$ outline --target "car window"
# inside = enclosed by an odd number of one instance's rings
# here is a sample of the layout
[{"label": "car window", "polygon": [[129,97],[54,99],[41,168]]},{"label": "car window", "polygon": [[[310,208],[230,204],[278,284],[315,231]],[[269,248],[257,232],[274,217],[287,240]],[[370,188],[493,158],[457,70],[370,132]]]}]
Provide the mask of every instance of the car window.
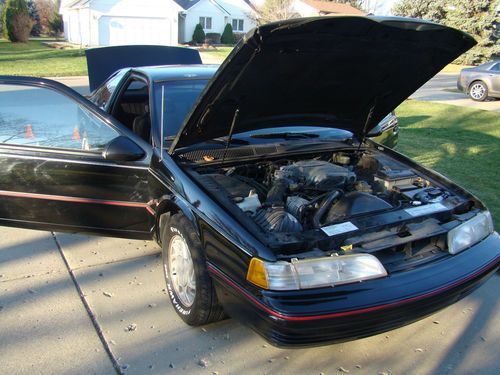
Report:
[{"label": "car window", "polygon": [[[178,132],[180,127],[196,101],[208,82],[207,80],[191,79],[190,80],[165,82],[156,86],[155,91],[155,112],[157,120],[161,118],[161,108],[164,108],[164,135],[167,137],[175,136]],[[165,87],[165,102],[163,106],[161,101],[162,95],[162,87]]]},{"label": "car window", "polygon": [[90,151],[102,151],[107,143],[118,136],[117,132],[72,99],[60,93],[48,88],[32,87],[20,85],[0,85],[0,144],[6,144],[68,149],[76,149]]},{"label": "car window", "polygon": [[496,63],[498,64],[493,65],[490,70],[493,71],[500,72],[500,63]]},{"label": "car window", "polygon": [[91,101],[99,107],[104,109],[106,105],[109,101],[114,91],[123,77],[128,70],[124,69],[117,72],[102,85],[95,93],[90,96],[89,100]]}]

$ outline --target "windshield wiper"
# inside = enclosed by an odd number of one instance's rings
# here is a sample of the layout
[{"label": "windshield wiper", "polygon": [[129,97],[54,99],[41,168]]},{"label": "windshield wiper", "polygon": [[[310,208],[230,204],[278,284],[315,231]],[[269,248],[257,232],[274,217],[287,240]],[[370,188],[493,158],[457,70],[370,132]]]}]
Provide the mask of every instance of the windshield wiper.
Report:
[{"label": "windshield wiper", "polygon": [[[216,139],[207,140],[206,143],[210,143],[221,144],[225,145],[228,141],[227,138],[214,138]],[[232,138],[229,143],[231,144],[240,145],[248,145],[249,143],[248,141],[241,139],[236,138]]]},{"label": "windshield wiper", "polygon": [[251,135],[252,138],[273,139],[273,138],[294,139],[299,139],[318,138],[319,136],[318,134],[312,133],[289,132],[283,132],[281,133],[273,133],[259,134],[255,134]]}]

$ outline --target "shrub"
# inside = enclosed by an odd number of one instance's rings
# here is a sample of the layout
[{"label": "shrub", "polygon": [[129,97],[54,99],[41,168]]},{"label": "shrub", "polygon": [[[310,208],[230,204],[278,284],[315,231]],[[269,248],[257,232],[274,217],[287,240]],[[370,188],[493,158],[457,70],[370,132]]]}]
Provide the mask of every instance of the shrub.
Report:
[{"label": "shrub", "polygon": [[192,38],[196,43],[201,44],[205,42],[205,33],[201,24],[197,24],[194,31]]},{"label": "shrub", "polygon": [[219,44],[221,41],[221,34],[219,33],[206,33],[205,42],[211,44]]},{"label": "shrub", "polygon": [[[17,35],[24,36],[23,31],[28,27],[27,18],[29,21],[29,13],[27,4],[25,0],[7,0],[4,10],[3,15],[3,29],[4,37],[12,42],[22,41],[17,39]],[[21,17],[15,17],[18,15],[25,15]],[[31,30],[30,27],[28,33],[28,37]],[[16,30],[16,34],[14,34],[14,27]],[[31,28],[34,25],[30,22]]]},{"label": "shrub", "polygon": [[12,22],[11,35],[14,39],[11,41],[26,43],[28,40],[34,23],[32,19],[27,14],[19,13],[14,15]]},{"label": "shrub", "polygon": [[240,33],[236,32],[235,34],[234,32],[235,42],[236,43],[238,42],[244,37],[245,33]]},{"label": "shrub", "polygon": [[227,23],[225,27],[221,37],[221,43],[224,44],[231,44],[231,45],[235,43],[235,38],[231,24]]},{"label": "shrub", "polygon": [[1,0],[0,1],[0,38],[3,34],[3,30],[4,26],[3,17],[4,5],[5,4],[1,3]]}]

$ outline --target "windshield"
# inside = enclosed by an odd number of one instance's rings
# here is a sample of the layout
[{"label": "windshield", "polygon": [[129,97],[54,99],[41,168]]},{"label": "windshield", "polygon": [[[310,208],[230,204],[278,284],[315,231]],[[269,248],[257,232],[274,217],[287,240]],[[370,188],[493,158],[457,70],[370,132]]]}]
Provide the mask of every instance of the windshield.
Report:
[{"label": "windshield", "polygon": [[[155,118],[161,121],[161,111],[163,107],[163,133],[165,138],[172,138],[177,134],[183,122],[192,109],[194,104],[207,84],[208,80],[190,79],[191,80],[170,81],[157,84],[155,88]],[[162,88],[164,88],[164,105],[162,105]]]}]

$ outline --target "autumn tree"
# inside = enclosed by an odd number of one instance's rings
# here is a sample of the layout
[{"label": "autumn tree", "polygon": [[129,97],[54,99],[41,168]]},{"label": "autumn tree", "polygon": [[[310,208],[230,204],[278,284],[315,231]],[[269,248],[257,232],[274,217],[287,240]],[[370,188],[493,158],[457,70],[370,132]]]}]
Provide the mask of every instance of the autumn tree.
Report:
[{"label": "autumn tree", "polygon": [[293,9],[293,0],[265,0],[261,7],[257,7],[257,15],[249,15],[257,24],[261,25],[272,22],[294,18],[297,18],[301,16]]},{"label": "autumn tree", "polygon": [[51,0],[34,0],[36,9],[40,20],[40,32],[45,35],[49,34],[50,28],[49,24],[56,10],[54,2]]}]

